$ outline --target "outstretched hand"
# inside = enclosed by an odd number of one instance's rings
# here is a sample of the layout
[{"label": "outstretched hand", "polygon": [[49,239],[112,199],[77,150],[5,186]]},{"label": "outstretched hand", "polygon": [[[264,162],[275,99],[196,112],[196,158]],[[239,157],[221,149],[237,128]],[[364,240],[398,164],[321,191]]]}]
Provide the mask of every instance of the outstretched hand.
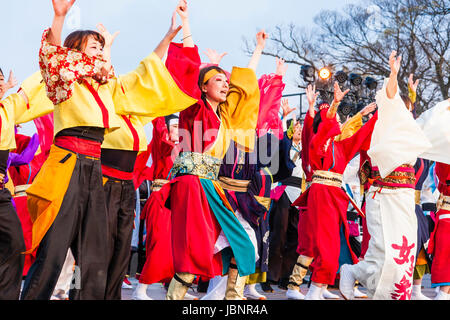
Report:
[{"label": "outstretched hand", "polygon": [[225,52],[221,54],[219,54],[216,50],[210,49],[208,48],[204,53],[208,58],[210,62],[210,63],[214,64],[219,65],[224,56],[228,54]]},{"label": "outstretched hand", "polygon": [[408,80],[408,84],[411,89],[413,92],[417,92],[417,88],[419,84],[419,80],[418,78],[415,82],[413,81],[414,75],[412,74],[411,73]]},{"label": "outstretched hand", "polygon": [[360,112],[363,117],[366,116],[374,111],[377,107],[376,103],[374,102],[371,103],[362,109],[361,112]]},{"label": "outstretched hand", "polygon": [[276,57],[276,74],[281,76],[284,77],[287,71],[288,66],[286,64],[284,59]]},{"label": "outstretched hand", "polygon": [[256,36],[257,47],[262,48],[264,48],[266,44],[266,40],[268,39],[269,35],[263,30],[259,31]]},{"label": "outstretched hand", "polygon": [[287,98],[286,98],[281,101],[281,106],[283,113],[283,118],[285,119],[289,114],[295,110],[295,108],[291,108],[289,105],[289,102]]},{"label": "outstretched hand", "polygon": [[64,0],[52,0],[53,7],[55,16],[63,17],[67,15],[68,12],[71,8],[75,2],[77,0],[68,0],[70,1]]},{"label": "outstretched hand", "polygon": [[397,50],[396,52],[395,50],[391,52],[391,54],[389,58],[389,62],[391,73],[391,74],[396,75],[397,75],[400,69],[401,65],[402,56],[401,55],[397,57]]},{"label": "outstretched hand", "polygon": [[176,11],[182,20],[188,19],[189,18],[189,14],[187,0],[180,0],[178,4],[177,3]]},{"label": "outstretched hand", "polygon": [[105,43],[104,47],[107,48],[111,48],[112,45],[115,39],[118,35],[121,32],[119,31],[118,31],[113,34],[110,33],[101,22],[97,26],[97,28],[100,34],[104,37],[105,41]]},{"label": "outstretched hand", "polygon": [[334,86],[334,101],[337,103],[341,102],[345,96],[350,90],[350,89],[345,90],[347,91],[342,92],[339,85],[337,81],[335,81]]},{"label": "outstretched hand", "polygon": [[316,86],[314,85],[309,84],[306,89],[306,95],[310,108],[314,108],[318,95],[319,97],[319,92],[316,92]]},{"label": "outstretched hand", "polygon": [[6,91],[12,88],[13,88],[18,85],[18,82],[13,73],[13,71],[10,71],[8,80],[6,84]]}]

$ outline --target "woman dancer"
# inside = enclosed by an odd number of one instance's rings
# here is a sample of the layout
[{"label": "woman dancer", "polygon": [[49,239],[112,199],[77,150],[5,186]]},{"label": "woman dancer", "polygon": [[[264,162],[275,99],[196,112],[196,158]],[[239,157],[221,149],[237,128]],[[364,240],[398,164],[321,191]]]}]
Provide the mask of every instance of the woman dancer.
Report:
[{"label": "woman dancer", "polygon": [[77,263],[76,274],[80,285],[69,292],[70,299],[104,299],[107,282],[110,246],[107,241],[109,233],[107,212],[100,159],[103,136],[121,127],[121,118],[115,113],[128,114],[139,108],[145,108],[147,113],[165,112],[167,97],[172,102],[174,96],[184,96],[178,88],[155,52],[144,59],[136,70],[120,77],[113,76],[110,58],[111,46],[117,34],[104,33],[106,37],[95,31],[75,31],[69,35],[61,47],[61,33],[66,15],[75,1],[53,0],[54,16],[52,27],[44,32],[39,55],[39,60],[48,95],[54,106],[55,141],[48,158],[32,185],[27,191],[30,214],[33,220],[33,242],[30,252],[39,245],[36,261],[31,267],[22,292],[22,299],[49,299],[70,247]]},{"label": "woman dancer", "polygon": [[[255,272],[255,248],[226,200],[224,191],[217,182],[217,178],[222,160],[231,140],[237,142],[246,150],[253,149],[260,94],[255,71],[268,35],[263,32],[258,33],[256,50],[247,68],[233,68],[229,85],[225,72],[220,68],[213,66],[204,68],[199,73],[200,59],[190,31],[187,2],[182,0],[179,4],[177,11],[182,20],[183,30],[183,45],[174,44],[170,46],[166,65],[183,90],[200,101],[180,113],[179,129],[180,133],[181,152],[175,161],[172,173],[174,177],[170,184],[170,207],[172,214],[172,246],[175,276],[170,284],[166,298],[170,300],[179,300],[183,298],[196,275],[209,278],[228,273],[228,281],[226,299],[242,299],[245,276]],[[231,245],[231,250],[215,251],[215,243],[222,229]]]}]

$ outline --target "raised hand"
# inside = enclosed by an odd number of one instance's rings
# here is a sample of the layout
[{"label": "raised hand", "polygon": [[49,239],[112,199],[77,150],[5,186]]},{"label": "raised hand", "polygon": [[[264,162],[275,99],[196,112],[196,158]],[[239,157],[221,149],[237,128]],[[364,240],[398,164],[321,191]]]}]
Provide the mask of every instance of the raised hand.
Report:
[{"label": "raised hand", "polygon": [[63,17],[66,16],[68,12],[71,8],[75,2],[77,0],[68,0],[70,1],[64,0],[52,0],[53,7],[55,16],[59,17]]},{"label": "raised hand", "polygon": [[377,108],[377,106],[375,102],[373,102],[371,103],[362,109],[360,112],[363,117],[366,116],[372,112]]},{"label": "raised hand", "polygon": [[257,47],[262,48],[264,48],[266,44],[266,40],[268,39],[269,35],[263,30],[259,31],[256,36]]},{"label": "raised hand", "polygon": [[314,108],[319,92],[316,92],[316,86],[314,85],[309,84],[306,89],[306,95],[310,108]]},{"label": "raised hand", "polygon": [[13,73],[13,71],[10,71],[9,77],[7,82],[6,85],[6,91],[18,85],[18,82]]},{"label": "raised hand", "polygon": [[189,15],[187,1],[185,0],[180,0],[176,8],[176,11],[182,20],[185,20],[189,18]]},{"label": "raised hand", "polygon": [[174,11],[172,16],[171,23],[170,27],[166,35],[166,38],[171,42],[182,28],[181,24],[177,26],[176,17],[176,11]]},{"label": "raised hand", "polygon": [[389,63],[391,71],[391,75],[392,74],[396,76],[400,70],[402,57],[401,55],[397,57],[397,51],[392,51],[390,56],[389,59]]},{"label": "raised hand", "polygon": [[281,107],[283,112],[283,118],[285,119],[291,112],[295,110],[295,108],[291,108],[289,105],[289,102],[287,98],[283,99],[282,99],[281,103]]},{"label": "raised hand", "polygon": [[350,90],[350,89],[345,90],[347,91],[342,92],[339,85],[337,81],[334,84],[334,101],[337,103],[341,102],[345,96]]},{"label": "raised hand", "polygon": [[417,92],[417,88],[419,84],[419,79],[417,79],[414,83],[413,79],[414,75],[412,74],[411,73],[408,80],[408,84],[411,89],[413,92]]},{"label": "raised hand", "polygon": [[107,30],[103,24],[99,23],[97,26],[97,28],[100,34],[104,37],[105,41],[105,43],[104,47],[106,48],[110,48],[112,45],[115,39],[118,35],[121,32],[119,31],[115,32],[113,35]]},{"label": "raised hand", "polygon": [[212,64],[214,64],[219,65],[222,59],[227,54],[226,52],[221,54],[219,54],[216,50],[210,49],[208,48],[204,53],[208,58]]},{"label": "raised hand", "polygon": [[276,74],[281,76],[284,77],[287,71],[288,66],[287,65],[285,62],[285,60],[281,58],[276,58]]}]

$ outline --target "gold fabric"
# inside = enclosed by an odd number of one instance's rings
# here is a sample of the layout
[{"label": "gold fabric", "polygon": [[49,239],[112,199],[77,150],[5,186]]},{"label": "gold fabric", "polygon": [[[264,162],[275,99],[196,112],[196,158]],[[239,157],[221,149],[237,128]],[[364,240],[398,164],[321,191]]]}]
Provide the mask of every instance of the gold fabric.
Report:
[{"label": "gold fabric", "polygon": [[362,116],[360,112],[357,113],[357,114],[348,120],[344,123],[341,129],[341,134],[336,137],[334,141],[340,141],[348,138],[352,136],[361,128],[363,124],[362,120]]},{"label": "gold fabric", "polygon": [[329,171],[316,170],[313,174],[312,179],[312,183],[322,184],[324,185],[338,187],[340,188],[342,185],[343,174],[336,173]]},{"label": "gold fabric", "polygon": [[441,194],[438,200],[437,205],[437,210],[445,210],[450,211],[450,196],[445,196],[442,194]]},{"label": "gold fabric", "polygon": [[[304,268],[299,265],[298,264],[300,264],[306,267],[309,267],[312,262],[312,258],[300,255],[297,260],[297,264],[296,264],[295,263],[291,276],[290,274],[289,282],[293,282],[288,285],[288,289],[296,290],[298,291],[300,286],[303,282],[303,281],[308,271],[309,270]],[[291,284],[295,282],[296,285]]]},{"label": "gold fabric", "polygon": [[[183,300],[189,288],[185,286],[174,278],[173,278],[170,283],[166,296],[166,300]],[[185,282],[187,283],[191,283],[194,281],[195,275],[187,273],[177,273],[177,276]]]},{"label": "gold fabric", "polygon": [[223,189],[238,192],[247,192],[248,190],[248,186],[250,182],[249,180],[241,180],[233,179],[228,177],[220,176],[219,178],[219,182]]},{"label": "gold fabric", "polygon": [[227,286],[225,294],[225,300],[244,300],[244,290],[247,278],[247,276],[242,276],[244,277],[239,276],[238,271],[237,269],[229,268],[227,283]]},{"label": "gold fabric", "polygon": [[152,184],[150,189],[152,190],[150,191],[158,191],[166,184],[170,182],[168,180],[160,179],[155,179]]},{"label": "gold fabric", "polygon": [[421,191],[419,190],[415,190],[415,203],[416,205],[420,205],[421,203]]},{"label": "gold fabric", "polygon": [[258,118],[260,98],[260,93],[258,83],[255,72],[251,69],[234,67],[231,74],[230,83],[230,89],[227,96],[227,100],[219,105],[219,111],[221,123],[215,143],[206,153],[216,158],[223,159],[231,141],[233,141],[242,146],[245,151],[249,152],[254,149],[256,128]]},{"label": "gold fabric", "polygon": [[217,180],[222,160],[208,155],[203,153],[189,152],[181,152],[175,160],[173,167],[173,174],[174,176],[186,174],[199,176],[197,177],[213,180]]},{"label": "gold fabric", "polygon": [[266,282],[267,278],[267,272],[261,272],[259,268],[256,268],[255,273],[252,274],[248,276],[247,275],[246,284],[247,285],[261,283]]},{"label": "gold fabric", "polygon": [[[406,184],[415,185],[416,180],[414,172],[406,172],[394,171],[384,178],[381,178],[380,172],[372,168],[370,180],[373,180],[373,187],[381,187],[387,189],[397,189],[400,187],[392,186],[387,186],[378,184],[377,181],[378,180],[385,183],[400,184]],[[413,168],[413,166],[405,164],[400,167],[407,168]]]}]

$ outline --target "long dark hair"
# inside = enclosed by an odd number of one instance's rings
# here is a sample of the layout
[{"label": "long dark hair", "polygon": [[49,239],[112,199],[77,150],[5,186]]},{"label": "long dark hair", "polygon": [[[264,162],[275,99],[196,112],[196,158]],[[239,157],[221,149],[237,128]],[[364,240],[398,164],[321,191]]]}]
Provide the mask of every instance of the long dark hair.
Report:
[{"label": "long dark hair", "polygon": [[316,134],[318,130],[318,128],[321,122],[322,122],[321,113],[320,111],[316,113],[313,120],[313,133]]}]

